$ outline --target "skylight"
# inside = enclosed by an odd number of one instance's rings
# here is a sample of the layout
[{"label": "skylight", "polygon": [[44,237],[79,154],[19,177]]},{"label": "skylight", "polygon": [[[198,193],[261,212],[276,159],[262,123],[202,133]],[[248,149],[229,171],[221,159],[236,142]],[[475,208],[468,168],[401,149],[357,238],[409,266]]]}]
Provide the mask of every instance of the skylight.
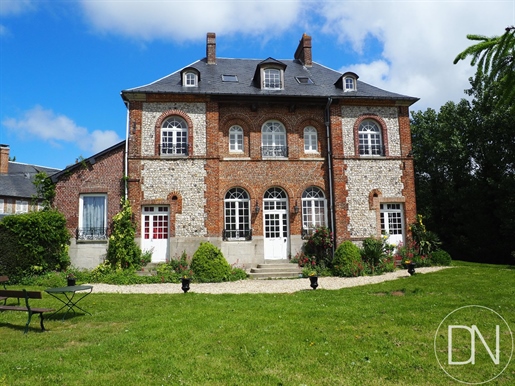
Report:
[{"label": "skylight", "polygon": [[295,77],[298,83],[303,84],[313,84],[314,82],[308,77]]},{"label": "skylight", "polygon": [[238,82],[238,77],[235,75],[222,75],[222,81],[225,82]]}]

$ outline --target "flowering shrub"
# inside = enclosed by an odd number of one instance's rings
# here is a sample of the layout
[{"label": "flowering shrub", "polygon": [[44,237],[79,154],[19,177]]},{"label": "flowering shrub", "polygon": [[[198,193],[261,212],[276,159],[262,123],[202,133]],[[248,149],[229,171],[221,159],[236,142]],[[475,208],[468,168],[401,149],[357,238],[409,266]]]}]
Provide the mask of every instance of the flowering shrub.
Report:
[{"label": "flowering shrub", "polygon": [[379,238],[370,237],[365,239],[362,247],[360,251],[361,252],[361,256],[365,264],[365,272],[368,274],[379,274],[393,271],[395,266],[394,261],[393,251],[395,247],[387,242],[389,237],[390,236],[384,235]]},{"label": "flowering shrub", "polygon": [[326,227],[317,227],[309,236],[303,246],[303,251],[306,256],[312,256],[315,260],[315,265],[323,269],[331,266],[332,261],[333,233]]},{"label": "flowering shrub", "polygon": [[345,277],[355,277],[363,275],[364,271],[364,263],[361,257],[360,251],[358,247],[350,241],[346,241],[339,245],[335,252],[333,262],[333,266],[332,270],[334,275]]}]

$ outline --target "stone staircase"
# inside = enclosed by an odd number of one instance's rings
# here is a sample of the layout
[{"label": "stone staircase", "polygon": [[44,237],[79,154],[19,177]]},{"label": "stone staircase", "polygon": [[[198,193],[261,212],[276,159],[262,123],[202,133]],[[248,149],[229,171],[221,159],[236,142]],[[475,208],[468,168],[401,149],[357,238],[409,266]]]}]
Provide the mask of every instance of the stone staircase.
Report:
[{"label": "stone staircase", "polygon": [[139,276],[153,276],[157,274],[157,269],[158,263],[148,263],[146,266],[142,267],[143,268],[135,273]]},{"label": "stone staircase", "polygon": [[275,261],[273,262],[266,262],[263,264],[258,264],[256,268],[251,268],[249,274],[249,279],[271,279],[288,278],[292,278],[299,277],[302,272],[301,268],[296,264],[290,263],[287,261]]}]

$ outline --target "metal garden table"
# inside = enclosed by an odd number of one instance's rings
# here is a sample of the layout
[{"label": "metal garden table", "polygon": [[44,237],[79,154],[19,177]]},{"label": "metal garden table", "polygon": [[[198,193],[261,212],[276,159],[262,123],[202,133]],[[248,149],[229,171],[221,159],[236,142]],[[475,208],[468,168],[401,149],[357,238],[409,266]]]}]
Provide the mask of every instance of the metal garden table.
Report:
[{"label": "metal garden table", "polygon": [[77,309],[90,315],[92,314],[90,313],[76,304],[90,294],[92,292],[93,286],[89,285],[76,285],[74,286],[70,286],[55,288],[50,288],[44,291],[50,295],[57,299],[64,304],[62,307],[52,314],[52,316],[58,313],[62,310],[66,308],[66,311],[63,317],[63,321],[67,314],[71,311],[75,314]]}]

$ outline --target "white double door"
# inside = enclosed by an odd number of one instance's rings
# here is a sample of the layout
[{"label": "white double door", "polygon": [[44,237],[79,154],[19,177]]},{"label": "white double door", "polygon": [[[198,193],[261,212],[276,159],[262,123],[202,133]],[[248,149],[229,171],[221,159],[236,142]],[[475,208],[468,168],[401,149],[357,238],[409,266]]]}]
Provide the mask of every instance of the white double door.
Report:
[{"label": "white double door", "polygon": [[404,220],[403,209],[402,204],[398,203],[381,203],[380,206],[380,213],[381,229],[382,233],[389,236],[388,243],[396,246],[400,243],[404,243]]},{"label": "white double door", "polygon": [[289,239],[289,219],[287,207],[288,203],[283,191],[282,194],[278,194],[274,197],[266,198],[264,200],[264,211],[263,215],[264,221],[264,258],[267,260],[280,260],[287,259],[288,255]]}]

